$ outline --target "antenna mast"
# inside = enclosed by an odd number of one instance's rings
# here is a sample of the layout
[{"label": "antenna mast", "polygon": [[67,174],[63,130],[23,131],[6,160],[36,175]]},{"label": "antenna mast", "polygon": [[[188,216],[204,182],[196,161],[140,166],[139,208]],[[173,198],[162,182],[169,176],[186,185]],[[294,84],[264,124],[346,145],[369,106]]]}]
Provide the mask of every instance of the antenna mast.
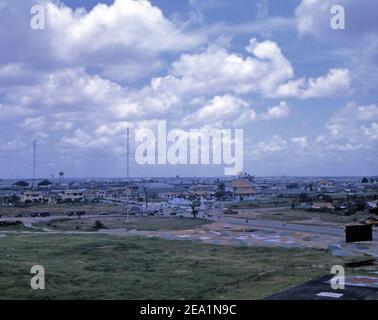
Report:
[{"label": "antenna mast", "polygon": [[127,163],[127,179],[131,178],[130,177],[130,128],[127,128],[127,138],[126,145],[127,151],[126,149]]}]

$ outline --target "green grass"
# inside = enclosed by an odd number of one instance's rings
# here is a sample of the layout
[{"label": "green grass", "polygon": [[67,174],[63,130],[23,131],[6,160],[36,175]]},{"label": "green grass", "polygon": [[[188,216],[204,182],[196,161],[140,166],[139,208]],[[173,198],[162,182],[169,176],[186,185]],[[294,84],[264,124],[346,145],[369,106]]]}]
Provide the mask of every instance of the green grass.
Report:
[{"label": "green grass", "polygon": [[99,216],[94,218],[68,219],[56,219],[49,222],[42,222],[33,224],[38,227],[49,228],[54,230],[75,231],[73,230],[86,231],[96,231],[98,230],[93,228],[96,220],[100,220],[107,229],[119,229],[124,228],[129,230],[133,229],[146,231],[169,230],[183,230],[195,228],[211,222],[202,219],[182,218],[178,218],[172,217],[168,218],[164,217],[136,217],[132,216],[128,218],[128,223],[125,216],[119,217],[113,217]]},{"label": "green grass", "polygon": [[[290,286],[298,284],[329,272],[331,265],[342,263],[341,259],[332,256],[325,250],[252,247],[237,247],[200,244],[186,241],[176,241],[153,238],[127,237],[113,237],[102,235],[77,235],[73,236],[51,235],[10,235],[0,238],[0,299],[182,299],[257,299]],[[30,289],[30,268],[36,264],[44,266],[46,274],[46,290],[34,291]]]}]

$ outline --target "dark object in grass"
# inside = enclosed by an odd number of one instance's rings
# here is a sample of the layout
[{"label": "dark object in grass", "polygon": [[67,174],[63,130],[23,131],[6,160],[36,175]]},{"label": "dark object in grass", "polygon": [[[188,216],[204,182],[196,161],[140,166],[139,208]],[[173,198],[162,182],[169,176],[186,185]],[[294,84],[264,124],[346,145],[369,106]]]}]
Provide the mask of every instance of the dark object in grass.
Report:
[{"label": "dark object in grass", "polygon": [[96,220],[94,225],[93,228],[96,229],[104,229],[106,228],[103,223],[99,220]]},{"label": "dark object in grass", "polygon": [[352,268],[359,267],[363,266],[374,265],[374,264],[376,260],[375,258],[370,258],[368,259],[356,261],[345,263],[345,266],[348,267]]},{"label": "dark object in grass", "polygon": [[11,226],[17,226],[22,225],[22,222],[17,220],[13,220],[15,221],[0,221],[0,226],[6,227]]},{"label": "dark object in grass", "polygon": [[33,212],[31,213],[31,217],[49,217],[50,215],[50,213],[46,211],[47,212],[43,211],[40,212],[36,211],[38,212]]}]

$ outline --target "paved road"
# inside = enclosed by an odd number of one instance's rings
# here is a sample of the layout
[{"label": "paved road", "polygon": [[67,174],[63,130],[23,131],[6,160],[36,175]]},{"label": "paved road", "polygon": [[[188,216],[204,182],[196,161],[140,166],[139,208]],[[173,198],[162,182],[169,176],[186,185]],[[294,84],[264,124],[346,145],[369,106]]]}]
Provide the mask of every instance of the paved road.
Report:
[{"label": "paved road", "polygon": [[[217,217],[212,217],[211,220],[225,223],[242,225],[252,227],[284,231],[301,232],[315,234],[321,234],[330,236],[345,237],[345,232],[343,227],[322,226],[316,225],[307,225],[303,224],[287,223],[279,221],[265,220],[248,220],[239,218],[227,217],[221,217],[220,219]],[[373,235],[375,239],[378,239],[378,234],[375,230]]]},{"label": "paved road", "polygon": [[[222,216],[219,218],[215,215],[208,219],[215,222],[220,222],[228,224],[233,224],[240,225],[257,228],[272,230],[309,233],[317,235],[324,235],[340,237],[345,238],[345,232],[343,227],[329,226],[310,225],[304,224],[290,223],[286,223],[281,221],[244,219],[241,218],[227,217]],[[4,218],[0,220],[19,220],[26,224],[30,225],[31,223],[40,222],[44,221],[45,222],[52,220],[52,219],[67,218],[66,216],[51,216],[44,218],[32,218],[28,217],[18,218]],[[82,219],[96,217],[100,219],[102,216],[94,215],[87,215]],[[378,232],[374,230],[373,235],[373,239],[378,239]],[[118,216],[120,215],[108,215],[105,217]],[[187,215],[190,217],[190,214]]]},{"label": "paved road", "polygon": [[[333,290],[328,281],[334,276],[330,275],[326,275],[322,277],[308,282],[281,292],[279,292],[264,298],[264,300],[378,300],[378,290],[375,286],[371,285],[371,281],[363,283],[363,285],[348,285],[348,277],[347,276],[345,288],[344,290]],[[339,294],[339,296],[333,296],[325,297],[318,294],[323,293]],[[369,280],[374,279],[374,277],[366,278]],[[355,278],[351,275],[349,278]]]}]

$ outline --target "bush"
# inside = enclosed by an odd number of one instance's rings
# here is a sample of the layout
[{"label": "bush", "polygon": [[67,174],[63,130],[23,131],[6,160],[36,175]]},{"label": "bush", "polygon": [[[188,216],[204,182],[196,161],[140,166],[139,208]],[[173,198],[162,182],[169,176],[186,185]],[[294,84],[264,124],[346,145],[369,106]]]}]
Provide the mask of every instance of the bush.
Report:
[{"label": "bush", "polygon": [[96,220],[95,223],[96,224],[92,227],[95,229],[104,229],[105,227],[101,221],[100,220]]}]

